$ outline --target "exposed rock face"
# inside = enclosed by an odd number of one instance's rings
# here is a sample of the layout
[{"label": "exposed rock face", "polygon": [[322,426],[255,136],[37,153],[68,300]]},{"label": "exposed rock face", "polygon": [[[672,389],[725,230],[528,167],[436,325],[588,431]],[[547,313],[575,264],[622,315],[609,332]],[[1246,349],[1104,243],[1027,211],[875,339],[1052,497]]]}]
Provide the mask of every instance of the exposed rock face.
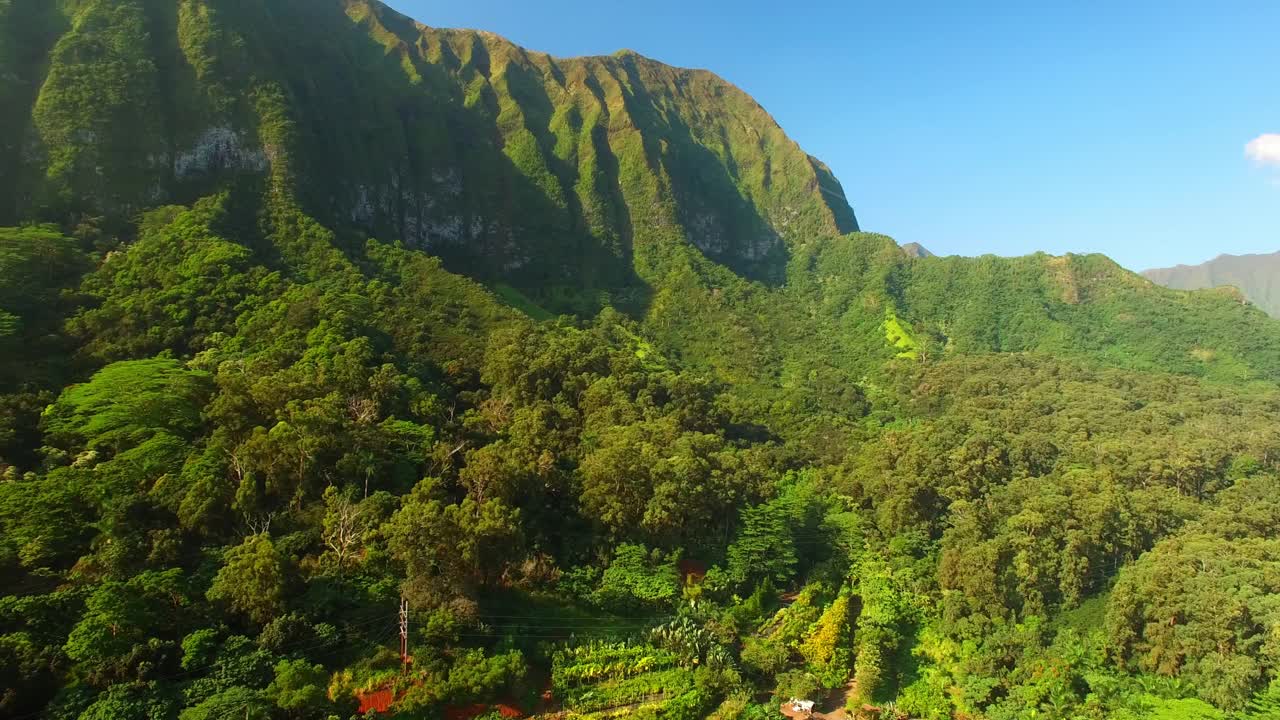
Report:
[{"label": "exposed rock face", "polygon": [[269,166],[266,150],[262,147],[253,147],[246,133],[226,126],[209,127],[202,133],[193,146],[176,154],[173,164],[174,181],[181,182],[194,177],[230,171],[265,172]]}]

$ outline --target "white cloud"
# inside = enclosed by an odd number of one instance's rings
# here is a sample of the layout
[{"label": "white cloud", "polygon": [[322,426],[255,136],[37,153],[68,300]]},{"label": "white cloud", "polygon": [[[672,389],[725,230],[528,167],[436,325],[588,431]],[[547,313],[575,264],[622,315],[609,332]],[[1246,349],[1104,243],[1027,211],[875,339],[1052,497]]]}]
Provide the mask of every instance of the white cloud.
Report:
[{"label": "white cloud", "polygon": [[1245,155],[1260,165],[1275,165],[1280,166],[1280,134],[1268,133],[1259,136],[1248,143],[1245,148]]}]

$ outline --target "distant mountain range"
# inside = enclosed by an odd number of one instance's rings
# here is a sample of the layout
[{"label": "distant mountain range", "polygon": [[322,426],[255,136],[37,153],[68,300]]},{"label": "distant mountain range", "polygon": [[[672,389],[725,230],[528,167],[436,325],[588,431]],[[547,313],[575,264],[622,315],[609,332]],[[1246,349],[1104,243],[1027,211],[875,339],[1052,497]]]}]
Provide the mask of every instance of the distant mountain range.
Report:
[{"label": "distant mountain range", "polygon": [[934,257],[934,253],[918,243],[913,242],[901,245],[903,251],[910,257],[922,258],[929,257]]},{"label": "distant mountain range", "polygon": [[1190,290],[1226,286],[1233,286],[1239,289],[1246,298],[1273,317],[1280,317],[1280,252],[1267,254],[1221,255],[1214,259],[1198,265],[1179,265],[1168,268],[1158,268],[1146,270],[1142,274],[1154,282],[1175,289]]}]

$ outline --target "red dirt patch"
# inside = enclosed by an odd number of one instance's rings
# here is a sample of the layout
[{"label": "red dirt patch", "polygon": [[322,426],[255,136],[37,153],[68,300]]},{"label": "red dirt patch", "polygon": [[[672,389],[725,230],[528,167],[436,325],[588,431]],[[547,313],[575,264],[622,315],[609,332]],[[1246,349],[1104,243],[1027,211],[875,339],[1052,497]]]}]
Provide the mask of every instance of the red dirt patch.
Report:
[{"label": "red dirt patch", "polygon": [[356,692],[356,696],[359,702],[359,708],[358,713],[363,715],[369,712],[385,713],[389,711],[395,699],[393,691],[389,688],[385,688],[367,693]]}]

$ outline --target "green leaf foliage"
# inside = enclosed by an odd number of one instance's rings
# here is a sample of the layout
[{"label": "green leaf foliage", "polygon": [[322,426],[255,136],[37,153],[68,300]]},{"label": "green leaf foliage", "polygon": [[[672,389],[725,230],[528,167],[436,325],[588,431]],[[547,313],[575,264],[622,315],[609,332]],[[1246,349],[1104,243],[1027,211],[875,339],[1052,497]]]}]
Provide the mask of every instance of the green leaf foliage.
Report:
[{"label": "green leaf foliage", "polygon": [[431,29],[370,0],[0,0],[0,347],[0,716],[66,718],[331,718],[390,703],[388,718],[565,711],[581,717],[764,719],[794,695],[878,718],[1267,718],[1278,706],[1280,325],[1231,293],[1168,291],[1096,255],[937,258],[859,229],[838,182],[745,94],[709,72],[676,69],[628,52],[599,58],[551,58],[482,32]]},{"label": "green leaf foliage", "polygon": [[286,561],[267,534],[250,536],[240,545],[227,552],[225,562],[214,578],[207,594],[209,599],[216,602],[224,602],[234,611],[257,623],[265,623],[279,614],[283,608],[287,568]]}]

